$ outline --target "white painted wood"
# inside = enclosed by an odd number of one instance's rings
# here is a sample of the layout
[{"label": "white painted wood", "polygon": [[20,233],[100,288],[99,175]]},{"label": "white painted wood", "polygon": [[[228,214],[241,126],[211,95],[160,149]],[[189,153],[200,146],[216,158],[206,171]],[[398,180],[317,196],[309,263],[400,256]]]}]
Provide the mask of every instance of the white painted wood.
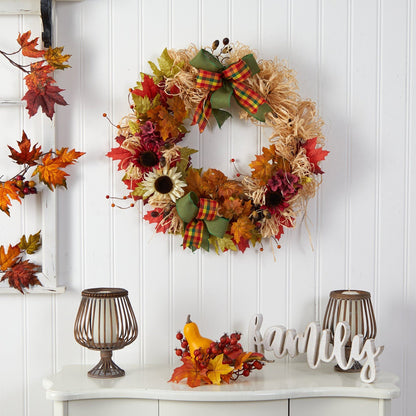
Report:
[{"label": "white painted wood", "polygon": [[353,414],[371,416],[390,416],[390,412],[384,411],[380,412],[378,400],[374,400],[362,398],[327,398],[324,400],[317,398],[303,398],[290,400],[290,416],[302,416],[306,415],[311,416],[331,416],[335,414],[339,416],[349,416]]},{"label": "white painted wood", "polygon": [[[37,275],[43,287],[25,289],[25,293],[63,293],[66,287],[57,287],[56,258],[56,192],[45,190],[35,197],[30,197],[24,200],[21,208],[26,215],[24,233],[27,235],[36,233],[40,228],[41,232],[42,244],[41,257],[37,259],[42,266],[42,272]],[[21,127],[12,140],[8,136],[6,142],[14,147],[17,140],[21,138],[22,130],[26,131],[33,143],[38,142],[44,151],[55,147],[55,128],[54,121],[50,121],[44,114],[39,114],[30,120],[23,108],[22,101],[3,99],[0,111],[4,112],[7,107],[12,106],[11,110],[14,115],[13,120],[18,121],[16,117],[19,113],[19,123]],[[15,26],[19,26],[18,30],[22,31],[22,25],[31,27],[33,36],[39,36],[41,23],[37,17],[24,14],[20,17],[1,16],[2,13],[0,9],[0,19]],[[5,69],[2,61],[2,71],[12,72],[12,78],[17,76],[19,80],[19,88],[17,92],[15,87],[14,95],[20,92],[22,83],[22,76],[18,70],[13,70],[8,63]],[[18,168],[8,157],[8,164],[2,164],[2,174],[15,175]],[[10,288],[7,282],[1,282],[0,287],[0,294],[21,293],[15,289]],[[19,240],[22,233],[15,233],[12,241],[1,241],[1,244],[7,244]],[[9,218],[1,219],[5,226],[10,226]],[[12,51],[16,48],[17,42],[13,47],[9,42],[5,42]],[[20,2],[10,2],[20,7]],[[8,130],[2,129],[3,134]],[[23,8],[29,6],[24,3]],[[15,104],[17,110],[12,109]],[[13,30],[7,25],[8,30]]]},{"label": "white painted wood", "polygon": [[207,402],[193,402],[193,403],[178,401],[160,401],[159,408],[159,416],[193,416],[197,414],[200,416],[211,416],[216,414],[250,416],[257,413],[263,416],[288,416],[288,400],[279,400],[277,401],[267,401],[260,403],[255,401],[242,403],[236,402],[225,403]]},{"label": "white painted wood", "polygon": [[[112,416],[115,414],[121,414],[124,416],[135,416],[139,415],[154,416],[158,416],[158,402],[155,400],[149,400],[127,399],[122,400],[118,399],[102,399],[100,400],[88,400],[72,401],[68,402],[68,416]],[[62,416],[58,414],[57,416]]]},{"label": "white painted wood", "polygon": [[46,377],[43,381],[47,399],[61,401],[72,401],[92,399],[105,399],[126,398],[199,402],[240,402],[263,401],[290,399],[306,397],[354,397],[389,400],[399,396],[398,377],[388,373],[380,373],[379,379],[371,385],[361,383],[357,374],[335,372],[332,365],[324,365],[314,372],[305,367],[304,363],[293,363],[287,364],[267,364],[261,371],[253,373],[249,378],[242,378],[229,384],[215,385],[206,385],[191,389],[184,381],[178,384],[167,382],[172,370],[165,366],[151,366],[141,369],[135,367],[125,368],[127,376],[117,379],[105,379],[97,380],[86,376],[90,366],[75,365],[66,367],[55,375]]},{"label": "white painted wood", "polygon": [[[172,347],[178,345],[173,335],[182,328],[186,313],[191,313],[204,335],[217,339],[224,331],[239,330],[246,336],[246,322],[253,313],[263,313],[265,328],[279,321],[286,327],[302,328],[309,321],[322,319],[330,291],[347,287],[371,291],[378,325],[377,343],[386,345],[379,368],[397,373],[402,381],[402,396],[392,402],[392,415],[412,416],[416,405],[416,375],[412,347],[416,342],[415,306],[416,240],[415,144],[415,71],[416,7],[412,0],[325,1],[261,0],[250,5],[240,1],[182,0],[152,2],[145,0],[87,0],[76,2],[56,2],[56,42],[71,54],[72,69],[55,74],[70,106],[58,107],[56,118],[56,144],[88,152],[71,172],[67,191],[57,193],[58,284],[69,288],[63,296],[47,296],[44,303],[25,305],[20,296],[1,296],[1,315],[14,318],[1,320],[0,328],[12,341],[1,349],[8,358],[0,384],[2,411],[18,416],[28,416],[34,399],[29,387],[39,384],[38,374],[28,368],[30,340],[52,346],[36,360],[49,372],[50,364],[55,371],[69,364],[97,361],[97,354],[81,348],[73,339],[73,324],[83,287],[113,284],[128,288],[140,329],[139,340],[116,355],[119,364],[177,363]],[[127,111],[127,88],[135,83],[141,70],[148,71],[147,60],[156,58],[164,46],[182,47],[191,42],[207,44],[226,35],[237,36],[257,48],[261,58],[282,57],[296,70],[302,96],[315,100],[326,123],[327,146],[331,153],[323,164],[324,175],[318,201],[313,200],[309,211],[314,251],[310,253],[304,228],[282,236],[282,248],[273,252],[267,243],[262,254],[254,251],[217,258],[216,254],[190,253],[179,248],[180,239],[153,234],[153,227],[142,221],[142,210],[110,210],[105,194],[123,195],[124,189],[110,161],[103,157],[112,145],[112,129],[100,116],[105,110],[116,124]],[[229,169],[229,157],[234,151],[247,158],[254,150],[241,146],[236,132],[245,128],[235,116],[233,123],[201,135],[192,127],[186,143],[202,150],[194,159],[199,166]],[[0,107],[0,167],[9,162],[4,146],[21,135],[21,105]],[[0,21],[0,44],[15,45],[16,32],[31,28],[15,15],[6,15]],[[0,223],[0,238],[12,242],[15,233],[23,233],[27,214],[15,206],[10,224]],[[7,100],[19,101],[19,80],[7,79],[0,63],[0,90]],[[27,316],[45,316],[49,312],[53,320],[40,323],[49,330],[28,329]],[[266,132],[261,133],[259,147],[266,144]],[[242,138],[250,142],[251,132]]]}]

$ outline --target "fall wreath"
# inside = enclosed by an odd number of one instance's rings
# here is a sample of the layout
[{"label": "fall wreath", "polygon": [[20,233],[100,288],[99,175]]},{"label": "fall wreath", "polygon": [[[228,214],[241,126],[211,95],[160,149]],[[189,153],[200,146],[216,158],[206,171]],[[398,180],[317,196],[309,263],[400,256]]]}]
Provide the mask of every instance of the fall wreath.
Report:
[{"label": "fall wreath", "polygon": [[[216,40],[210,48],[201,49],[191,46],[183,50],[164,50],[158,61],[159,66],[149,61],[153,75],[142,74],[142,79],[130,92],[132,112],[124,118],[118,126],[117,145],[106,155],[118,161],[118,169],[125,172],[123,180],[130,192],[127,196],[152,207],[143,218],[155,224],[157,232],[182,235],[184,248],[209,250],[211,244],[217,253],[231,250],[244,252],[247,247],[259,243],[262,251],[262,240],[270,238],[278,243],[285,229],[294,227],[296,215],[306,210],[307,201],[316,194],[322,172],[319,164],[329,152],[323,149],[324,139],[321,129],[323,123],[317,114],[315,102],[299,98],[295,74],[280,61],[257,60],[252,49],[239,43],[232,45],[226,37],[221,44]],[[220,128],[230,115],[228,110],[232,96],[241,108],[240,118],[271,127],[270,145],[250,163],[251,175],[236,174],[232,179],[213,167],[205,170],[192,167],[191,155],[198,151],[179,144],[187,132],[184,124],[189,114],[201,133],[213,117]]]}]

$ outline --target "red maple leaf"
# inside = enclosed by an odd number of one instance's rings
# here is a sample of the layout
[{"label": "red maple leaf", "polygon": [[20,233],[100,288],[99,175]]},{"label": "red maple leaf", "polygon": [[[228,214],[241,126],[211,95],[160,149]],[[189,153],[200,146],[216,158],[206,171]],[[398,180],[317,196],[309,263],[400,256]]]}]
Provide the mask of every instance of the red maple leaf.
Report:
[{"label": "red maple leaf", "polygon": [[212,384],[210,380],[206,375],[208,368],[201,369],[198,365],[195,360],[190,357],[182,357],[181,360],[183,362],[182,366],[175,368],[171,378],[168,382],[174,382],[178,383],[182,380],[186,378],[187,380],[187,384],[191,387],[196,387],[200,386],[202,381],[203,382],[208,384]]},{"label": "red maple leaf", "polygon": [[8,279],[10,287],[13,287],[17,289],[23,294],[23,288],[27,288],[32,285],[42,285],[35,274],[41,272],[41,267],[26,260],[16,264],[6,271],[6,273],[2,276],[1,281]]},{"label": "red maple leaf", "polygon": [[114,160],[120,160],[119,164],[118,165],[118,170],[125,170],[132,161],[132,160],[134,156],[130,151],[121,147],[116,147],[118,148],[112,148],[111,151],[106,154],[106,156],[111,158]]},{"label": "red maple leaf", "polygon": [[164,210],[161,208],[155,208],[154,210],[150,211],[148,211],[146,215],[143,218],[149,222],[150,224],[155,223],[156,223],[156,227],[155,228],[156,232],[161,232],[165,233],[168,228],[170,227],[171,221],[172,220],[169,220],[165,221]]},{"label": "red maple leaf", "polygon": [[12,154],[8,156],[17,162],[15,163],[22,164],[27,164],[30,166],[36,165],[36,160],[40,157],[41,153],[41,148],[37,143],[31,148],[31,143],[27,136],[24,130],[22,134],[22,138],[21,142],[17,141],[20,151],[16,150],[10,146],[8,146],[11,153]]},{"label": "red maple leaf", "polygon": [[42,89],[31,89],[27,91],[25,95],[22,99],[27,101],[27,108],[30,118],[37,113],[39,107],[41,107],[43,111],[51,120],[55,111],[54,106],[55,103],[61,105],[67,105],[67,104],[63,97],[58,93],[64,90],[56,86],[47,85]]},{"label": "red maple leaf", "polygon": [[234,242],[238,247],[239,251],[241,251],[243,254],[248,247],[249,249],[249,240],[242,238],[240,238],[240,240],[237,244],[237,242],[233,240]]},{"label": "red maple leaf", "polygon": [[43,57],[45,52],[44,50],[37,50],[36,48],[38,45],[38,40],[39,38],[37,37],[32,40],[30,40],[31,32],[30,30],[21,35],[20,32],[17,39],[17,41],[21,47],[21,50],[23,55],[28,57],[35,58]]},{"label": "red maple leaf", "polygon": [[324,173],[318,165],[318,162],[324,160],[329,153],[329,151],[324,150],[321,148],[316,148],[317,142],[317,137],[315,137],[306,141],[302,146],[305,149],[306,155],[313,168],[313,173],[318,174],[322,174]]},{"label": "red maple leaf", "polygon": [[141,84],[142,89],[133,89],[132,93],[141,97],[147,97],[151,100],[153,100],[160,91],[159,87],[154,83],[153,78],[147,75],[144,75],[144,78]]}]

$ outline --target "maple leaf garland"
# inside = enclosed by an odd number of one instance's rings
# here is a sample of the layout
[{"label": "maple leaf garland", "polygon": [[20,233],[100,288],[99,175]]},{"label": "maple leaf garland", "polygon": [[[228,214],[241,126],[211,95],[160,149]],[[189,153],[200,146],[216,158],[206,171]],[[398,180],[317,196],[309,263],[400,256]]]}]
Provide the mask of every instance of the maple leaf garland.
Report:
[{"label": "maple leaf garland", "polygon": [[[0,50],[0,54],[4,57],[14,66],[18,68],[26,74],[24,78],[28,89],[22,100],[26,100],[29,117],[37,114],[39,107],[51,120],[55,112],[55,104],[67,106],[67,103],[60,93],[64,90],[55,85],[55,81],[52,75],[54,70],[63,70],[71,66],[66,63],[71,55],[63,55],[63,47],[50,48],[46,50],[38,49],[38,37],[31,39],[31,31],[26,32],[18,35],[17,42],[20,46],[19,50],[15,52],[9,53]],[[10,57],[18,52],[27,57],[37,59],[42,58],[38,61],[32,62],[29,70],[24,66],[15,61]]]},{"label": "maple leaf garland", "polygon": [[74,164],[84,153],[65,147],[56,150],[51,149],[47,152],[43,153],[40,145],[32,143],[23,130],[22,136],[22,140],[17,142],[18,149],[8,146],[10,153],[9,157],[17,164],[21,166],[21,170],[12,178],[6,181],[0,181],[0,210],[10,215],[9,207],[10,207],[13,199],[19,202],[28,195],[37,193],[36,184],[33,180],[25,180],[25,176],[28,172],[30,168],[34,168],[31,177],[38,176],[39,181],[43,182],[52,191],[57,187],[66,187],[66,177],[70,175],[63,169],[70,165]]},{"label": "maple leaf garland", "polygon": [[41,271],[41,266],[36,264],[25,258],[26,255],[30,255],[35,253],[41,248],[41,241],[40,230],[37,234],[29,235],[28,239],[24,234],[20,239],[20,243],[13,246],[9,244],[7,251],[4,246],[0,246],[0,273],[3,272],[0,281],[8,281],[10,287],[17,289],[22,293],[24,293],[23,289],[31,286],[42,285],[37,276],[35,275]]}]

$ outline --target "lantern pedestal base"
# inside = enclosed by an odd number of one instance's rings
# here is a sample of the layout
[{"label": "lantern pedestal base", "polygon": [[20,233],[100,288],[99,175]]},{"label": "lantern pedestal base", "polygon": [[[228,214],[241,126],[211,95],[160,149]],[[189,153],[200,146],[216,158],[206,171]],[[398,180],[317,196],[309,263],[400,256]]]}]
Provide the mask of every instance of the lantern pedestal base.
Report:
[{"label": "lantern pedestal base", "polygon": [[89,377],[98,378],[114,378],[121,377],[125,375],[125,371],[116,365],[111,359],[112,355],[112,350],[101,350],[101,359],[99,363],[87,373]]}]

